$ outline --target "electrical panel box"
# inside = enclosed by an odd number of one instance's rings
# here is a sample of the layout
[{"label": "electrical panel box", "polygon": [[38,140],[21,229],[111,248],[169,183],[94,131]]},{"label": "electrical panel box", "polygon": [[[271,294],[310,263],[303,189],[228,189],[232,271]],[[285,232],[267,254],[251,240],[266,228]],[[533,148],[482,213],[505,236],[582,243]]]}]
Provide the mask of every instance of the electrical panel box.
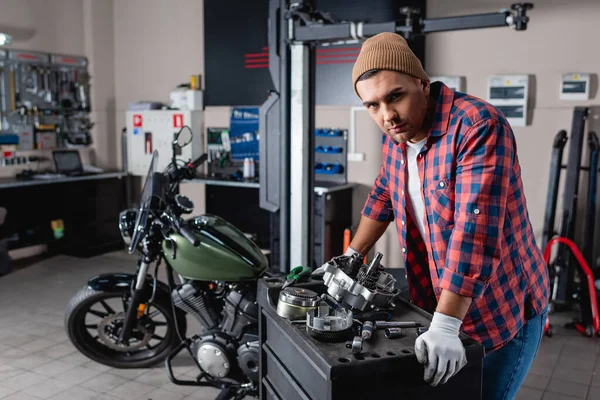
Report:
[{"label": "electrical panel box", "polygon": [[589,100],[590,98],[591,75],[587,73],[569,73],[562,76],[560,88],[560,100]]},{"label": "electrical panel box", "polygon": [[144,110],[142,111],[126,111],[127,125],[127,147],[126,151],[127,157],[127,172],[135,176],[145,176],[148,171],[153,151],[158,149],[159,155],[157,170],[162,171],[170,164],[172,156],[172,144],[176,133],[186,126],[191,129],[193,136],[191,143],[181,149],[178,149],[177,158],[187,161],[189,159],[194,160],[202,155],[204,146],[202,123],[203,110]]},{"label": "electrical panel box", "polygon": [[462,92],[464,93],[466,89],[466,81],[465,77],[461,76],[430,76],[430,81],[432,82],[439,81],[443,83],[450,88],[455,91]]},{"label": "electrical panel box", "polygon": [[530,96],[530,75],[497,75],[495,76],[490,76],[488,80],[488,101],[502,112],[512,126],[525,126],[529,124],[528,119]]}]

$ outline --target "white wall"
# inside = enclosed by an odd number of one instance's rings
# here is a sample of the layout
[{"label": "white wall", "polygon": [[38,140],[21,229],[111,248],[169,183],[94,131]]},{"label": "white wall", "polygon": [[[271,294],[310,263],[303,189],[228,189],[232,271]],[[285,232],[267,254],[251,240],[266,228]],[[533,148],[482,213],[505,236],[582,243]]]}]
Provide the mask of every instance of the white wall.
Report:
[{"label": "white wall", "polygon": [[[597,50],[597,24],[600,13],[600,2],[591,0],[575,0],[567,2],[559,0],[547,0],[542,2],[535,2],[535,8],[529,12],[530,22],[526,31],[517,32],[507,28],[495,28],[430,34],[426,40],[426,69],[429,74],[462,75],[467,77],[467,92],[482,98],[486,97],[487,76],[493,74],[533,74],[535,79],[535,100],[532,123],[526,127],[514,127],[523,174],[523,178],[530,215],[538,240],[542,232],[544,210],[546,199],[552,142],[558,130],[565,129],[570,135],[574,105],[599,105],[598,97],[590,101],[570,102],[559,100],[559,85],[561,74],[573,71],[579,72],[600,73],[600,54]],[[461,0],[446,2],[430,0],[427,4],[428,18],[477,13],[494,12],[510,6],[511,2],[494,0],[479,1]],[[594,115],[590,125],[597,125]],[[565,149],[565,162],[569,151]]]},{"label": "white wall", "polygon": [[15,42],[6,48],[16,48],[20,49],[62,53],[79,55],[84,53],[84,41],[83,4],[82,0],[0,0],[0,31],[14,34]]},{"label": "white wall", "polygon": [[83,0],[84,40],[85,50],[89,63],[89,72],[92,78],[91,98],[92,106],[91,119],[95,124],[92,134],[95,153],[95,164],[101,168],[114,169],[121,158],[120,153],[116,152],[118,140],[114,133],[115,119],[115,65],[113,12],[114,4],[113,0]]},{"label": "white wall", "polygon": [[159,0],[120,0],[114,2],[113,17],[114,32],[115,78],[115,134],[118,139],[116,148],[121,152],[120,133],[126,123],[124,115],[129,102],[145,100],[169,102],[169,94],[180,83],[189,82],[191,75],[204,73],[203,18],[203,0],[179,0],[175,1]]}]

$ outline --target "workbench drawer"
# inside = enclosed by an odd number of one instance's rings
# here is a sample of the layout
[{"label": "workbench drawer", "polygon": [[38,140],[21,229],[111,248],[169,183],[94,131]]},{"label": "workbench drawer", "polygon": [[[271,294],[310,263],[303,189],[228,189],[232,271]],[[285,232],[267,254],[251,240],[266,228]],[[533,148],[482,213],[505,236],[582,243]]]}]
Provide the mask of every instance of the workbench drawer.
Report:
[{"label": "workbench drawer", "polygon": [[[319,394],[328,393],[330,390],[326,376],[317,369],[312,361],[304,352],[300,347],[295,345],[295,340],[290,337],[287,332],[280,328],[270,315],[265,314],[266,339],[266,346],[263,346],[263,352],[267,347],[277,358],[302,389],[306,392],[308,397],[297,397],[301,399],[319,398]],[[310,365],[313,368],[305,368]]]},{"label": "workbench drawer", "polygon": [[267,400],[286,400],[281,397],[278,394],[275,390],[269,379],[266,377],[261,381],[263,382],[264,390],[264,398]]},{"label": "workbench drawer", "polygon": [[267,378],[277,393],[285,400],[311,400],[304,392],[286,368],[277,358],[271,349],[266,344],[263,349],[267,356]]}]

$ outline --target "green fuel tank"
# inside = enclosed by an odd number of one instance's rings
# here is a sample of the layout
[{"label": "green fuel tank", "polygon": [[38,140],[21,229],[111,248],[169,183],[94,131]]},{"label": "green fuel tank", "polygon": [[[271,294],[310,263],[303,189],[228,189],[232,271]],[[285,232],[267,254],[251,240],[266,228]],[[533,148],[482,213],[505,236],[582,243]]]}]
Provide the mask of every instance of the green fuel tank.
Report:
[{"label": "green fuel tank", "polygon": [[262,276],[268,268],[268,260],[257,245],[246,237],[240,230],[225,220],[217,216],[207,214],[195,218],[187,222],[187,227],[194,232],[200,243],[197,247],[178,233],[174,233],[169,236],[171,240],[164,240],[162,246],[166,260],[178,274],[188,279],[203,281],[239,281],[256,279]]}]

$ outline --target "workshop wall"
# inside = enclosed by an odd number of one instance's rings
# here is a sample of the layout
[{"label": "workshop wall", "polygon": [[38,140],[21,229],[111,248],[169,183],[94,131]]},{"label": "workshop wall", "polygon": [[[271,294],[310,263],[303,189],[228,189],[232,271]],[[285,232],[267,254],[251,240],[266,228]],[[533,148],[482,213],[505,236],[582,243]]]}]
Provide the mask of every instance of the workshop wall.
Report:
[{"label": "workshop wall", "polygon": [[89,72],[92,78],[91,100],[92,106],[91,120],[96,124],[92,132],[93,138],[94,162],[97,167],[114,170],[121,157],[119,152],[115,151],[120,142],[114,134],[115,118],[115,76],[114,31],[113,18],[114,4],[113,0],[83,0],[84,40],[85,54],[88,58],[89,66]]},{"label": "workshop wall", "polygon": [[82,19],[83,9],[83,0],[54,0],[50,1],[38,0],[2,0],[0,16],[0,31],[11,34],[13,38],[13,44],[5,47],[19,49],[72,54],[84,54],[84,24]]},{"label": "workshop wall", "polygon": [[[0,15],[0,31],[10,34],[13,38],[13,44],[3,47],[7,49],[17,49],[79,55],[86,55],[86,48],[84,38],[83,0],[58,0],[50,2],[38,0],[2,0]],[[30,168],[25,166],[13,166],[0,168],[0,177],[13,176],[21,170]],[[42,156],[49,156],[51,152],[35,150],[27,152],[19,152],[20,155],[27,156],[31,155]],[[82,151],[82,160],[87,163],[93,155],[91,151]],[[43,162],[41,168],[52,165]]]},{"label": "workshop wall", "polygon": [[[544,210],[546,202],[552,142],[558,130],[565,129],[570,136],[574,106],[599,104],[598,94],[590,101],[564,101],[559,99],[560,78],[563,73],[576,72],[600,73],[600,56],[596,50],[597,17],[600,13],[600,3],[592,0],[576,0],[565,2],[558,0],[547,0],[535,3],[535,8],[528,12],[531,20],[526,31],[516,32],[510,29],[498,28],[439,33],[427,36],[426,47],[426,70],[431,75],[461,75],[466,77],[467,93],[486,99],[487,79],[488,75],[508,73],[529,74],[535,75],[533,117],[531,126],[514,128],[518,144],[518,150],[529,211],[537,240],[541,238]],[[429,0],[427,6],[428,18],[491,12],[510,7],[511,2],[494,0],[483,1],[463,0],[444,2]],[[590,125],[598,134],[598,112],[594,111]],[[580,188],[585,189],[587,173],[582,173]],[[587,164],[585,145],[583,163]],[[565,163],[569,152],[565,149],[564,158]],[[582,206],[579,216],[584,215]],[[557,212],[557,222],[561,218]],[[561,194],[558,203],[562,202]]]},{"label": "workshop wall", "polygon": [[[128,0],[114,2],[113,16],[114,32],[115,82],[115,135],[117,139],[117,154],[121,153],[121,130],[126,125],[125,114],[129,102],[144,100],[161,101],[169,103],[169,94],[178,84],[189,81],[191,75],[204,73],[203,19],[203,2],[198,0],[180,0],[173,2],[157,0]],[[121,166],[120,158],[116,165]]]}]

